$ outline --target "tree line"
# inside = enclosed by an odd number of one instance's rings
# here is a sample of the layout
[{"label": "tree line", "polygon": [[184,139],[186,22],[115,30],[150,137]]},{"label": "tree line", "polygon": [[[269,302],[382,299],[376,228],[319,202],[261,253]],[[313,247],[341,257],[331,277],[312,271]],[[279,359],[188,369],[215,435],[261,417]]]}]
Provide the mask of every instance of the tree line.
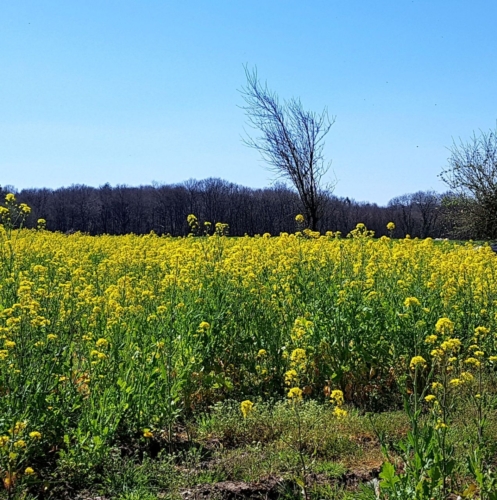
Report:
[{"label": "tree line", "polygon": [[[37,188],[17,190],[11,186],[4,186],[0,192],[3,199],[8,192],[14,192],[19,202],[28,204],[32,210],[26,222],[27,227],[36,227],[38,218],[46,219],[46,229],[68,233],[79,231],[93,235],[104,234],[145,234],[153,231],[159,235],[186,236],[189,232],[187,216],[194,213],[202,225],[206,222],[223,222],[229,224],[229,234],[233,236],[253,235],[266,233],[277,235],[282,232],[294,233],[297,229],[296,215],[303,212],[301,199],[295,190],[283,184],[279,184],[263,189],[255,189],[228,182],[216,177],[203,180],[191,180],[178,184],[169,185],[157,184],[134,187],[124,185],[92,187],[84,185],[74,185],[57,189]],[[432,191],[420,192],[394,197],[385,207],[373,203],[361,202],[327,193],[324,197],[322,213],[316,227],[321,233],[340,231],[344,236],[354,229],[357,223],[362,222],[378,236],[390,234],[386,227],[389,222],[395,222],[394,237],[450,237],[454,236],[454,228],[450,221],[452,208],[444,202],[449,197]]]}]

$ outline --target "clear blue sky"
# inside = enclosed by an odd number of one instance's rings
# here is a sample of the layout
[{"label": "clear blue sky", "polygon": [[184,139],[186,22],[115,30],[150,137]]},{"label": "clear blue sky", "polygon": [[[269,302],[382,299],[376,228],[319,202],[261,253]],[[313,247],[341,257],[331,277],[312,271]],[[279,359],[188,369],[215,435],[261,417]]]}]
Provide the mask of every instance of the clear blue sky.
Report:
[{"label": "clear blue sky", "polygon": [[469,138],[474,130],[494,128],[497,120],[497,29],[497,2],[490,0],[250,0],[168,1],[134,0],[20,0],[0,2],[0,185],[53,188],[78,183],[96,186],[106,183],[136,185],[156,182],[173,183],[192,178],[218,177],[252,187],[268,186],[274,180],[255,151],[245,147],[241,141],[246,121],[239,92],[245,81],[243,65],[257,66],[259,75],[281,98],[300,97],[305,107],[319,112],[325,105],[337,119],[328,136],[325,151],[337,179],[335,194],[383,204],[396,195],[428,189],[445,190],[437,177],[447,160],[452,138]]}]

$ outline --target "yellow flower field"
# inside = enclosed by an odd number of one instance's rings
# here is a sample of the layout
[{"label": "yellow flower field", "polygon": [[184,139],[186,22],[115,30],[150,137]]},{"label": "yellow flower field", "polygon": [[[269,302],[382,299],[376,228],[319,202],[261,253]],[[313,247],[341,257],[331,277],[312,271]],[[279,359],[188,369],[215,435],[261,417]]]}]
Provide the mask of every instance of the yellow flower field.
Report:
[{"label": "yellow flower field", "polygon": [[[321,400],[341,390],[347,404],[367,407],[373,397],[381,407],[398,394],[397,379],[404,374],[453,364],[452,386],[471,383],[482,365],[490,367],[496,359],[497,283],[497,259],[489,247],[428,240],[375,239],[362,225],[346,239],[328,232],[324,237],[310,232],[291,235],[232,238],[219,235],[182,238],[131,235],[93,237],[82,234],[64,235],[40,230],[12,230],[6,224],[0,228],[0,467],[6,471],[26,471],[50,449],[66,454],[82,450],[95,458],[118,439],[168,438],[176,421],[217,401],[229,398],[244,400],[286,396],[290,387],[300,398]],[[425,400],[432,405],[437,395],[428,395]]]}]

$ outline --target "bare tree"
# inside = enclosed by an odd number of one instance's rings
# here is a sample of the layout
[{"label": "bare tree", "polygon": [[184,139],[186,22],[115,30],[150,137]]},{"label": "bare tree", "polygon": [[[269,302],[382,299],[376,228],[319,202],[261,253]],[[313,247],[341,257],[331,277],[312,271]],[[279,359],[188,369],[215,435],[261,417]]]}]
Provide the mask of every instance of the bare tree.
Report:
[{"label": "bare tree", "polygon": [[460,206],[460,210],[456,211],[460,216],[458,223],[460,227],[478,237],[496,239],[497,235],[497,130],[487,132],[480,132],[479,137],[475,134],[467,143],[460,141],[457,145],[455,141],[450,149],[451,155],[448,161],[449,165],[440,175],[442,179],[458,196],[454,198]]},{"label": "bare tree", "polygon": [[334,122],[334,117],[330,121],[326,107],[320,114],[304,110],[300,100],[293,98],[280,104],[277,94],[268,89],[267,84],[261,84],[256,71],[245,68],[247,84],[240,90],[246,105],[242,107],[246,113],[249,125],[260,131],[261,135],[255,138],[249,136],[243,141],[246,145],[259,151],[262,157],[269,165],[269,169],[282,177],[290,180],[298,193],[306,216],[312,229],[316,230],[318,222],[323,216],[327,196],[333,189],[334,185],[322,185],[322,179],[329,169],[330,164],[325,163],[323,153],[324,139]]}]

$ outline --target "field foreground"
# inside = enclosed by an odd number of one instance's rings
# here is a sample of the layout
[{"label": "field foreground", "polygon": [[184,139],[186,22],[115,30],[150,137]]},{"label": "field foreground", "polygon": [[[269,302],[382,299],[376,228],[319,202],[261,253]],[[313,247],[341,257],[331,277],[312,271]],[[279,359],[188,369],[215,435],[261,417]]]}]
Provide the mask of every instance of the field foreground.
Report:
[{"label": "field foreground", "polygon": [[422,240],[373,239],[361,224],[348,238],[307,232],[276,237],[230,238],[219,235],[183,238],[126,235],[121,237],[54,234],[44,230],[10,230],[0,226],[0,467],[5,497],[18,498],[130,498],[263,496],[333,498],[455,498],[456,493],[469,498],[496,499],[495,452],[495,384],[497,300],[497,259],[489,247]]}]

